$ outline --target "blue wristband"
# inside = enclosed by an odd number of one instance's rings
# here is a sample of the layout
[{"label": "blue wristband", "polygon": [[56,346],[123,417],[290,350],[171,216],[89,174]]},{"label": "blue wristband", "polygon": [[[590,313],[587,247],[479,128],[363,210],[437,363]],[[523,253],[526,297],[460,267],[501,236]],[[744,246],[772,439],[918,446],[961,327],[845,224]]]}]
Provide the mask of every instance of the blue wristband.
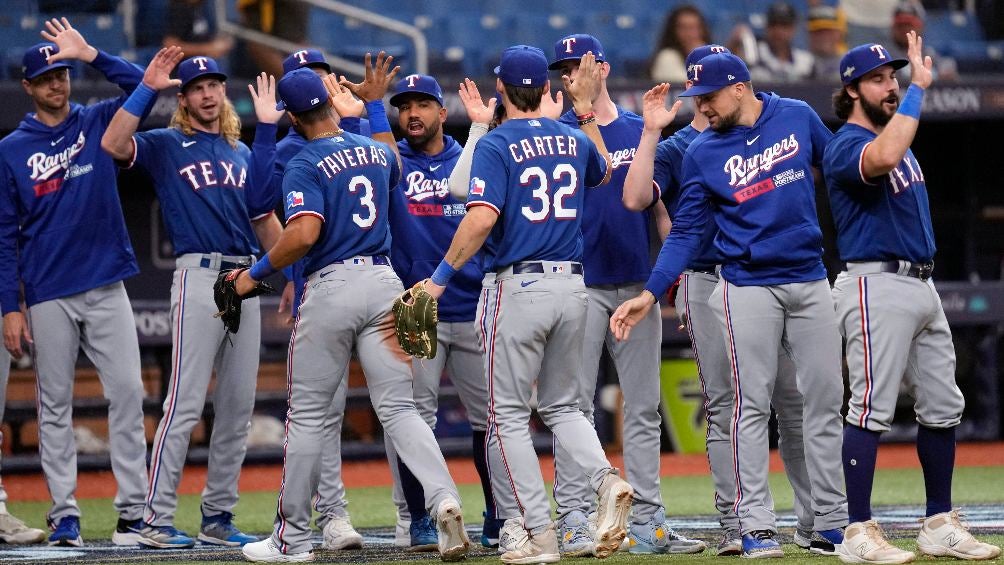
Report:
[{"label": "blue wristband", "polygon": [[250,268],[249,275],[254,281],[259,281],[277,272],[270,262],[269,255],[266,254]]},{"label": "blue wristband", "polygon": [[280,270],[288,281],[293,281],[294,279],[293,267],[294,266],[290,265]]},{"label": "blue wristband", "polygon": [[142,118],[151,102],[156,99],[158,92],[141,82],[128,98],[122,106],[123,110],[137,117]]},{"label": "blue wristband", "polygon": [[432,282],[440,286],[446,286],[451,278],[459,271],[455,269],[443,259],[430,278]]},{"label": "blue wristband", "polygon": [[389,121],[387,117],[385,108],[382,100],[376,100],[365,103],[365,107],[370,125],[371,134],[387,133],[392,131]]},{"label": "blue wristband", "polygon": [[924,89],[916,84],[911,84],[908,88],[901,102],[897,111],[899,113],[919,120],[921,111]]}]

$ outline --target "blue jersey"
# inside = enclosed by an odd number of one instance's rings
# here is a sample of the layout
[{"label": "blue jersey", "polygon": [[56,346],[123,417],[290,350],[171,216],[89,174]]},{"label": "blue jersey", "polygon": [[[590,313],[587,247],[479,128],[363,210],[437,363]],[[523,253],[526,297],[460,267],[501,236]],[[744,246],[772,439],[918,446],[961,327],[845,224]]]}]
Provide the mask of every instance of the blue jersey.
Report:
[{"label": "blue jersey", "polygon": [[0,254],[0,306],[4,314],[18,311],[21,282],[27,306],[72,295],[119,281],[139,273],[125,224],[117,189],[117,170],[113,161],[100,147],[101,137],[117,110],[142,79],[144,69],[100,51],[92,65],[125,91],[125,95],[88,106],[71,104],[67,118],[54,127],[45,126],[29,113],[14,131],[0,142]]},{"label": "blue jersey", "polygon": [[913,262],[926,262],[932,260],[936,251],[925,179],[917,159],[909,149],[900,163],[885,176],[874,178],[864,178],[860,167],[867,147],[876,137],[875,133],[854,124],[845,124],[836,134],[824,154],[823,169],[837,232],[837,241],[841,259],[845,261],[869,261],[906,260]]},{"label": "blue jersey", "polygon": [[763,104],[761,114],[752,127],[736,126],[720,133],[708,128],[692,142],[684,157],[682,194],[672,230],[660,253],[646,288],[658,296],[664,293],[696,255],[708,222],[714,219],[719,229],[714,243],[723,256],[722,277],[738,286],[771,285],[814,281],[826,278],[826,272],[822,262],[822,236],[816,212],[812,166],[820,166],[825,147],[832,135],[813,110],[802,101],[781,98],[772,93],[756,93]]},{"label": "blue jersey", "polygon": [[133,137],[136,146],[133,161],[151,174],[160,204],[164,223],[176,254],[217,252],[227,255],[250,255],[258,252],[257,241],[250,222],[266,216],[273,211],[267,203],[273,200],[267,193],[274,163],[276,125],[259,123],[256,129],[254,154],[239,140],[234,148],[223,136],[197,130],[189,137],[176,128],[164,128],[137,133]]},{"label": "blue jersey", "polygon": [[387,145],[356,134],[344,133],[334,137],[313,139],[287,165],[283,181],[287,223],[302,215],[312,215],[324,221],[319,238],[307,253],[304,271],[307,276],[331,263],[360,255],[384,255],[390,252],[390,235],[387,212],[390,188],[398,184],[400,173],[395,155]]},{"label": "blue jersey", "polygon": [[599,185],[606,173],[606,161],[589,138],[580,131],[546,118],[510,119],[479,140],[473,156],[468,206],[487,205],[498,213],[499,217],[483,248],[486,271],[498,271],[514,263],[527,260],[581,261],[583,245],[581,228],[584,188]]},{"label": "blue jersey", "polygon": [[[667,209],[671,220],[675,222],[681,194],[682,180],[682,167],[685,154],[689,146],[701,133],[688,124],[672,136],[662,141],[657,145],[655,155],[653,181]],[[702,235],[697,253],[687,268],[706,271],[712,269],[723,261],[714,243],[718,230],[715,222],[708,222]]]},{"label": "blue jersey", "polygon": [[[404,139],[397,144],[403,163],[402,178],[398,188],[390,193],[391,258],[394,267],[406,288],[430,277],[446,252],[461,221],[466,213],[465,205],[450,194],[448,181],[463,149],[452,137],[444,136],[444,151],[431,156],[413,150]],[[480,258],[476,256],[463,266],[453,278],[439,304],[439,319],[445,322],[474,321],[483,277]]]},{"label": "blue jersey", "polygon": [[[582,222],[584,281],[586,285],[621,284],[647,280],[651,270],[651,258],[648,244],[651,218],[648,210],[637,212],[628,210],[622,203],[624,181],[640,140],[644,124],[642,117],[618,107],[618,117],[609,124],[598,127],[611,160],[612,171],[609,183],[600,190],[586,191]],[[559,120],[573,128],[578,128],[575,112],[569,109]]]}]

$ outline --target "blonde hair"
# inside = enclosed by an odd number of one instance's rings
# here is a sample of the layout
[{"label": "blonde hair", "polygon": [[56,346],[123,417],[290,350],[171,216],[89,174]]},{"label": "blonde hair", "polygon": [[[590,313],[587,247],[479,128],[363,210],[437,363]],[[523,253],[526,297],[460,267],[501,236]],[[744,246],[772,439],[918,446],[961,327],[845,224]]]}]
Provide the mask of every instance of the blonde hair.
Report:
[{"label": "blonde hair", "polygon": [[[220,123],[220,133],[232,147],[236,148],[237,143],[240,137],[241,124],[240,119],[232,104],[228,98],[224,98],[222,110],[218,119]],[[195,131],[191,124],[191,116],[187,108],[183,104],[179,103],[169,123],[169,127],[176,128],[187,136],[193,135]]]}]

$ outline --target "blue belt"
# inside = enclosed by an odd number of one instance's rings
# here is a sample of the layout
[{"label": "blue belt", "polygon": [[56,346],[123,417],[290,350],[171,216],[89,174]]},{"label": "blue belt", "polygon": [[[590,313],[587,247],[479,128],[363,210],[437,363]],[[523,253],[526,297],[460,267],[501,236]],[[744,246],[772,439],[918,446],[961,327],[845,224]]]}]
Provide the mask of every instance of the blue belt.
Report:
[{"label": "blue belt", "polygon": [[[390,258],[385,255],[379,255],[377,256],[362,256],[363,259],[367,259],[374,265],[391,266]],[[330,262],[333,264],[353,264],[353,258],[349,258],[342,260],[337,260]]]},{"label": "blue belt", "polygon": [[[234,269],[241,268],[245,268],[250,266],[250,262],[236,262],[224,260],[218,262],[220,270]],[[207,257],[203,257],[200,262],[200,268],[211,268],[213,262],[211,258]]]},{"label": "blue belt", "polygon": [[[542,274],[545,272],[543,263],[539,262],[519,262],[512,265],[512,270],[513,274]],[[583,268],[581,263],[573,262],[571,265],[571,274],[576,275],[583,275]]]}]

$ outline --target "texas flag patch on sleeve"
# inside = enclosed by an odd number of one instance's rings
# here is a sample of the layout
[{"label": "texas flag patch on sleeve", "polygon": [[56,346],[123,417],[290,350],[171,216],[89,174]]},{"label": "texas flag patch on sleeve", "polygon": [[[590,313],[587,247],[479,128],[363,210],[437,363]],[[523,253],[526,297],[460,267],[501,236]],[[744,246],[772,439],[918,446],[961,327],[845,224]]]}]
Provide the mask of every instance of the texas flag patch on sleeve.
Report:
[{"label": "texas flag patch on sleeve", "polygon": [[287,209],[291,209],[300,206],[304,205],[304,197],[302,192],[292,191],[287,196]]},{"label": "texas flag patch on sleeve", "polygon": [[470,180],[469,195],[476,196],[483,196],[485,188],[485,180],[475,177]]}]

